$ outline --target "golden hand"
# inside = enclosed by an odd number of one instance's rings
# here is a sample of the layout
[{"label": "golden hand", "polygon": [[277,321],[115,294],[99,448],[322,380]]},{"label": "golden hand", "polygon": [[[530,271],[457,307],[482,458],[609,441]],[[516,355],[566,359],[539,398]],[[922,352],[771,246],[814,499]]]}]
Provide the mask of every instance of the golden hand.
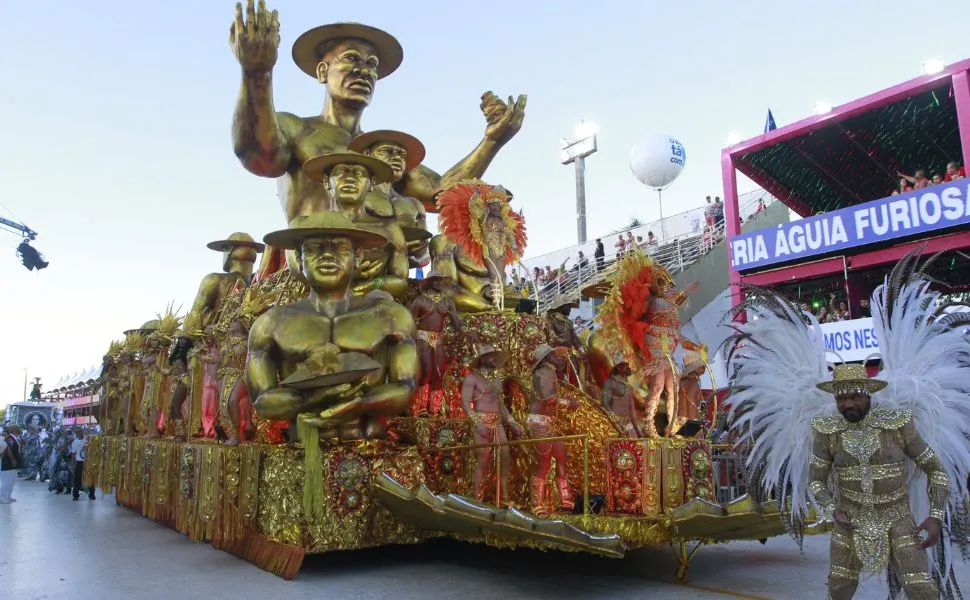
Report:
[{"label": "golden hand", "polygon": [[247,0],[246,18],[244,23],[241,3],[236,3],[235,19],[230,28],[230,42],[233,52],[243,69],[247,71],[270,71],[277,61],[280,38],[279,32],[278,11],[267,12],[264,0],[259,0],[258,9],[254,8],[254,0]]},{"label": "golden hand", "polygon": [[361,389],[364,384],[364,380],[362,379],[354,384],[346,383],[309,390],[306,393],[306,404],[308,407],[322,403],[331,403],[335,401],[340,401],[352,398],[359,394]]},{"label": "golden hand", "polygon": [[482,95],[481,109],[487,120],[486,139],[502,144],[510,140],[521,128],[524,118],[527,96],[522,94],[515,100],[510,96],[507,103],[490,91]]},{"label": "golden hand", "polygon": [[380,260],[363,260],[358,264],[357,271],[358,278],[367,279],[371,279],[379,275],[385,266],[386,261]]}]

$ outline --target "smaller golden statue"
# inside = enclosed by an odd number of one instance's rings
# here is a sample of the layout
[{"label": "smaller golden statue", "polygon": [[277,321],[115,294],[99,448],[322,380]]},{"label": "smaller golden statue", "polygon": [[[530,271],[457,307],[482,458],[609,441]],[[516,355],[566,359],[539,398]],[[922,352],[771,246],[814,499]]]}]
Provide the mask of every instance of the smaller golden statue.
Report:
[{"label": "smaller golden statue", "polygon": [[[415,323],[408,309],[396,303],[378,298],[350,297],[350,285],[354,279],[357,261],[366,251],[387,245],[387,237],[353,223],[341,213],[322,212],[295,219],[290,228],[267,235],[265,241],[274,247],[295,251],[311,290],[309,298],[292,304],[276,306],[256,319],[249,336],[246,377],[256,412],[264,418],[294,422],[299,418],[304,425],[319,429],[320,436],[328,438],[353,439],[382,436],[385,430],[384,417],[406,414],[420,368],[415,345]],[[341,369],[316,382],[312,388],[294,386],[291,376],[299,370],[317,370],[333,364],[333,349],[338,348]]]},{"label": "smaller golden statue", "polygon": [[149,437],[156,437],[165,430],[170,402],[172,372],[169,361],[169,350],[181,325],[181,319],[174,312],[170,305],[164,314],[158,316],[156,328],[147,336],[141,360],[145,380],[140,412],[141,419],[144,425],[144,436]]},{"label": "smaller golden statue", "polygon": [[[575,409],[579,404],[557,397],[559,375],[565,366],[565,358],[569,351],[564,347],[554,348],[547,344],[540,344],[533,353],[532,392],[526,426],[532,438],[548,438],[560,435],[553,426],[553,420],[559,409]],[[547,478],[554,458],[556,462],[556,480],[560,497],[560,505],[562,510],[568,511],[574,509],[575,503],[567,478],[567,456],[565,443],[561,441],[549,441],[534,444],[539,460],[530,483],[531,500],[534,514],[539,515],[547,514],[553,511],[547,495]]]},{"label": "smaller golden statue", "polygon": [[119,379],[121,367],[120,359],[124,346],[122,342],[113,340],[110,344],[107,352],[103,357],[101,373],[99,379],[101,394],[101,409],[98,419],[106,436],[117,432],[122,416],[122,405],[120,392]]},{"label": "smaller golden statue", "polygon": [[372,192],[372,184],[389,182],[392,173],[391,168],[384,162],[375,158],[351,152],[325,154],[306,161],[303,168],[309,178],[323,184],[334,203],[329,209],[342,213],[352,222],[379,233],[389,239],[389,244],[363,250],[355,272],[353,294],[362,296],[376,290],[385,291],[395,298],[403,299],[407,291],[408,262],[407,253],[407,242],[403,231],[395,219],[389,200],[382,194]]},{"label": "smaller golden statue", "polygon": [[[427,221],[426,210],[422,202],[412,197],[401,194],[393,187],[402,180],[406,173],[419,166],[425,157],[425,147],[418,139],[406,133],[392,130],[379,130],[362,134],[354,138],[349,145],[349,150],[379,159],[388,165],[392,171],[390,183],[375,183],[375,189],[389,198],[395,219],[405,232],[409,229],[427,231]],[[426,267],[430,262],[428,239],[430,235],[424,236],[411,236],[407,244],[409,264],[411,268]]]},{"label": "smaller golden statue", "polygon": [[[501,370],[509,358],[507,353],[489,345],[478,347],[476,356],[471,365],[472,371],[463,380],[461,391],[462,408],[474,424],[474,439],[476,444],[502,444],[498,448],[500,458],[499,473],[494,474],[500,481],[500,498],[496,498],[496,503],[511,505],[508,499],[508,483],[511,461],[509,447],[503,443],[508,441],[505,425],[509,426],[517,438],[524,437],[524,430],[512,417],[505,403],[503,382],[509,377]],[[484,500],[487,486],[487,475],[491,467],[494,448],[481,448],[476,450],[477,465],[473,480],[474,492],[477,500]]]},{"label": "smaller golden statue", "polygon": [[139,328],[125,331],[127,356],[127,366],[128,376],[124,377],[130,384],[125,414],[125,434],[132,434],[144,433],[148,430],[143,416],[142,407],[145,392],[146,378],[145,366],[142,359],[147,355],[154,353],[147,348],[147,339],[158,327],[158,319],[153,319],[146,322]]}]

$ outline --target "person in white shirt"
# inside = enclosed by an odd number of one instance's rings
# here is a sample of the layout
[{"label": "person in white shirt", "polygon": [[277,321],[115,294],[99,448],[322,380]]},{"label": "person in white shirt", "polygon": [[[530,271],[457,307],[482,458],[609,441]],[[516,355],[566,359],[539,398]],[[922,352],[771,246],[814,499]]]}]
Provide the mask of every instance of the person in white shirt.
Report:
[{"label": "person in white shirt", "polygon": [[[86,456],[86,448],[87,440],[85,439],[83,430],[80,429],[75,432],[77,437],[71,446],[71,454],[75,461],[74,466],[73,483],[72,494],[75,501],[79,500],[82,489],[81,485],[84,463]],[[96,500],[94,485],[87,490],[89,499]]]}]

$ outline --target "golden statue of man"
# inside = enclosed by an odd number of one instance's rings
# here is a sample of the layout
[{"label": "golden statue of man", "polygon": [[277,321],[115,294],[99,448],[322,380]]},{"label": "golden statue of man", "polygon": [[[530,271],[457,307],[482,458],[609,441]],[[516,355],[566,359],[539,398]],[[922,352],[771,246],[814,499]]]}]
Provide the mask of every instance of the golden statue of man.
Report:
[{"label": "golden statue of man", "polygon": [[[301,35],[295,42],[292,53],[298,68],[327,87],[322,114],[305,118],[275,110],[272,89],[272,72],[277,60],[280,39],[278,13],[267,11],[265,1],[247,0],[245,15],[241,4],[236,5],[235,19],[230,28],[230,44],[242,70],[242,81],[232,126],[234,151],[245,168],[258,176],[280,178],[280,195],[288,222],[298,215],[306,215],[325,204],[326,190],[308,179],[301,167],[309,158],[346,149],[352,138],[361,133],[360,123],[364,110],[372,100],[377,80],[391,74],[403,61],[403,48],[394,37],[380,29],[356,23],[336,23],[317,27]],[[525,95],[506,103],[490,92],[483,96],[482,108],[487,124],[484,138],[475,149],[442,176],[424,166],[418,166],[408,171],[395,187],[401,194],[418,199],[428,208],[434,208],[433,194],[463,179],[481,177],[498,152],[521,128],[526,104]]]},{"label": "golden statue of man", "polygon": [[264,244],[256,242],[250,235],[242,232],[235,232],[225,239],[211,242],[206,246],[210,249],[223,253],[223,272],[206,275],[200,284],[197,294],[190,312],[195,314],[202,329],[214,324],[218,311],[226,297],[235,290],[247,287],[251,282],[257,254],[264,250]]},{"label": "golden statue of man", "polygon": [[[384,430],[383,417],[406,414],[419,372],[419,361],[415,346],[415,324],[410,312],[399,303],[372,297],[351,297],[350,292],[357,261],[365,250],[386,246],[387,237],[353,223],[340,212],[320,212],[294,220],[290,228],[267,235],[265,241],[274,247],[295,251],[310,289],[310,297],[292,304],[276,306],[257,318],[250,332],[246,371],[248,387],[256,412],[264,418],[295,421],[299,416],[304,423],[320,428],[322,437],[348,439],[380,436]],[[364,354],[378,365],[357,378],[351,377],[341,383],[306,389],[285,386],[286,380],[308,364],[310,358],[326,353],[331,347],[345,354]]]},{"label": "golden statue of man", "polygon": [[[381,160],[391,168],[392,177],[390,182],[376,185],[376,189],[385,195],[390,201],[395,219],[402,228],[411,228],[427,231],[427,219],[425,206],[418,200],[395,191],[393,186],[402,181],[406,173],[420,165],[426,154],[425,146],[415,137],[403,132],[391,130],[378,130],[360,135],[354,138],[349,145],[350,150]],[[428,241],[429,237],[417,237],[407,243],[409,266],[413,268],[424,267],[430,263],[430,258]]]},{"label": "golden statue of man", "polygon": [[338,152],[315,157],[306,162],[303,168],[309,178],[323,184],[334,203],[328,209],[342,213],[353,222],[378,232],[389,240],[388,244],[363,251],[361,260],[357,265],[354,285],[352,289],[354,295],[365,295],[371,291],[382,290],[402,301],[407,293],[408,261],[406,240],[403,231],[394,218],[389,200],[382,194],[372,193],[372,184],[388,182],[391,177],[391,168],[385,163],[375,158],[352,152]]}]

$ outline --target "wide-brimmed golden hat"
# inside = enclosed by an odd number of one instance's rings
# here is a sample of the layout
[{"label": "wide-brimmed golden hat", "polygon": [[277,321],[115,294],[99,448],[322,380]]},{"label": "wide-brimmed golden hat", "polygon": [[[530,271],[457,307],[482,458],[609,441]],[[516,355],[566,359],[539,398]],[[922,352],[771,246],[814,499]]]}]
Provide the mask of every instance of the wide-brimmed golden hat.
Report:
[{"label": "wide-brimmed golden hat", "polygon": [[136,333],[144,335],[147,335],[157,330],[159,326],[159,322],[158,319],[152,319],[145,322],[141,327],[124,331],[123,333],[126,335]]},{"label": "wide-brimmed golden hat", "polygon": [[419,227],[405,226],[400,226],[405,238],[405,241],[408,242],[428,240],[433,237],[433,234],[425,229]]},{"label": "wide-brimmed golden hat", "polygon": [[379,61],[377,72],[378,79],[388,76],[398,68],[403,61],[403,48],[396,38],[381,29],[363,24],[350,22],[343,22],[319,26],[303,33],[294,43],[292,50],[293,60],[302,71],[312,77],[317,79],[317,69],[326,45],[333,42],[354,39],[363,41],[371,45],[374,49]]},{"label": "wide-brimmed golden hat", "polygon": [[454,282],[454,278],[448,275],[436,270],[432,270],[421,280],[420,285],[422,290],[426,288],[429,283],[435,281],[445,280],[449,282]]},{"label": "wide-brimmed golden hat", "polygon": [[393,177],[393,171],[387,163],[373,157],[353,152],[339,152],[316,156],[306,161],[303,166],[304,173],[311,179],[320,183],[324,181],[332,168],[341,164],[361,165],[368,169],[372,180],[376,183],[385,183],[391,181]]},{"label": "wide-brimmed golden hat", "polygon": [[561,308],[568,305],[571,309],[579,307],[579,301],[564,294],[553,299],[548,305],[548,307],[545,312],[547,312]]},{"label": "wide-brimmed golden hat", "polygon": [[474,367],[478,365],[480,361],[484,356],[492,354],[497,355],[499,363],[499,367],[503,366],[509,359],[510,355],[506,352],[492,345],[482,345],[476,348],[476,354],[470,365]]},{"label": "wide-brimmed golden hat", "polygon": [[225,239],[210,242],[206,245],[209,249],[220,252],[224,252],[229,251],[237,247],[245,247],[254,249],[258,253],[264,251],[265,245],[255,240],[248,234],[244,232],[234,232]]},{"label": "wide-brimmed golden hat", "polygon": [[860,393],[870,395],[883,389],[887,386],[887,382],[879,379],[869,378],[864,364],[842,364],[833,366],[833,380],[818,383],[817,387],[823,391],[836,395],[855,394]]},{"label": "wide-brimmed golden hat", "polygon": [[568,348],[564,347],[554,347],[548,344],[544,343],[536,347],[532,354],[533,361],[532,370],[534,371],[542,363],[545,358],[551,354],[563,354],[568,353]]},{"label": "wide-brimmed golden hat", "polygon": [[271,246],[287,250],[297,250],[305,239],[318,237],[343,237],[352,239],[357,249],[369,249],[383,246],[388,243],[388,239],[382,234],[370,229],[364,229],[355,224],[343,214],[331,211],[325,211],[312,213],[306,216],[297,217],[291,221],[289,228],[269,233],[264,238],[265,243]]},{"label": "wide-brimmed golden hat", "polygon": [[602,280],[588,285],[581,290],[581,294],[584,298],[591,299],[604,298],[608,296],[613,286],[612,282],[608,280]]},{"label": "wide-brimmed golden hat", "polygon": [[413,169],[423,161],[426,155],[426,150],[424,146],[418,139],[411,135],[400,131],[392,130],[378,130],[359,135],[352,140],[347,148],[351,151],[363,153],[377,143],[393,143],[404,148],[407,155],[405,165],[405,170]]}]

